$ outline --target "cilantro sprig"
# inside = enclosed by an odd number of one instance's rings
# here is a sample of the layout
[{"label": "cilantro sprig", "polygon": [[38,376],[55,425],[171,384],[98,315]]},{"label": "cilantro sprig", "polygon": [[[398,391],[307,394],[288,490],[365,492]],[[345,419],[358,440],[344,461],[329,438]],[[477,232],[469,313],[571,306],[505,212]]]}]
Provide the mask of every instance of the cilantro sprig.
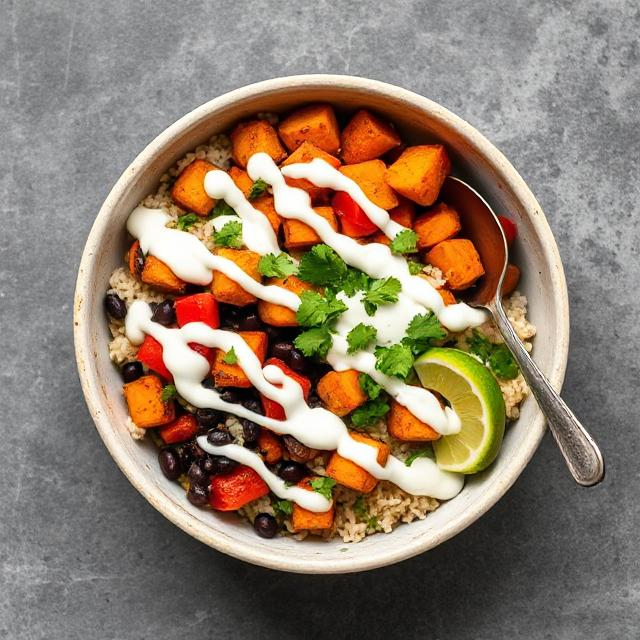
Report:
[{"label": "cilantro sprig", "polygon": [[248,194],[247,199],[251,201],[261,196],[266,192],[268,185],[263,179],[260,178],[254,182]]},{"label": "cilantro sprig", "polygon": [[360,373],[358,379],[359,385],[362,390],[369,398],[374,400],[379,397],[382,391],[382,387],[374,381],[374,379],[369,375],[365,373]]},{"label": "cilantro sprig", "polygon": [[376,361],[376,369],[389,376],[396,377],[405,380],[413,367],[414,357],[411,349],[408,345],[399,343],[386,347],[377,347],[375,351]]},{"label": "cilantro sprig", "polygon": [[414,260],[408,260],[407,263],[410,275],[417,275],[423,271],[426,265],[418,261]]},{"label": "cilantro sprig", "polygon": [[447,335],[447,333],[436,316],[431,312],[414,316],[407,328],[407,334],[402,342],[411,348],[412,353],[417,356],[423,352],[436,341],[444,339]]},{"label": "cilantro sprig", "polygon": [[288,500],[273,500],[271,504],[272,507],[276,516],[285,517],[291,515],[293,510],[293,503]]},{"label": "cilantro sprig", "polygon": [[368,401],[351,413],[351,420],[354,426],[359,427],[365,427],[372,426],[385,416],[391,410],[386,398],[378,397],[377,399]]},{"label": "cilantro sprig", "polygon": [[333,487],[336,485],[336,481],[334,479],[326,477],[318,477],[310,480],[310,485],[312,489],[324,497],[328,500],[331,500],[332,498]]},{"label": "cilantro sprig", "polygon": [[213,236],[215,244],[219,246],[234,248],[238,248],[242,247],[242,223],[238,221],[229,221],[219,230],[214,232]]},{"label": "cilantro sprig", "polygon": [[197,222],[200,217],[194,213],[188,213],[178,217],[176,226],[178,230],[185,231],[187,230]]},{"label": "cilantro sprig", "polygon": [[237,216],[237,212],[229,205],[223,200],[218,200],[215,205],[209,216],[210,219],[215,218],[221,216]]},{"label": "cilantro sprig", "polygon": [[312,291],[304,291],[300,296],[301,303],[296,313],[296,317],[300,326],[309,327],[320,326],[328,322],[347,310],[347,306],[345,303],[331,295],[322,296],[318,292]]},{"label": "cilantro sprig", "polygon": [[268,254],[261,257],[258,264],[258,269],[262,276],[268,277],[285,278],[296,273],[297,268],[289,255],[283,252],[279,254]]},{"label": "cilantro sprig", "polygon": [[302,256],[299,267],[299,278],[312,284],[323,286],[335,286],[341,282],[347,274],[347,265],[332,248],[325,244],[318,244]]},{"label": "cilantro sprig", "polygon": [[395,303],[398,299],[398,295],[401,289],[401,282],[396,278],[391,276],[386,278],[373,281],[363,297],[363,303],[366,313],[370,316],[374,315],[379,305]]},{"label": "cilantro sprig", "polygon": [[312,357],[325,358],[332,345],[332,338],[330,329],[326,326],[314,327],[302,332],[295,338],[294,343],[295,347],[306,357]]},{"label": "cilantro sprig", "polygon": [[233,365],[237,364],[238,360],[237,354],[236,353],[234,347],[230,347],[232,348],[230,350],[226,352],[225,356],[223,357],[223,361],[224,363],[229,365]]},{"label": "cilantro sprig", "polygon": [[347,340],[348,346],[347,353],[351,354],[357,351],[364,349],[372,343],[376,339],[377,331],[375,327],[363,323],[359,323],[352,328],[347,335]]},{"label": "cilantro sprig", "polygon": [[163,402],[168,402],[174,398],[178,395],[175,385],[171,384],[167,384],[162,388],[161,398]]},{"label": "cilantro sprig", "polygon": [[478,357],[481,361],[487,365],[494,375],[502,379],[508,380],[516,378],[519,373],[519,368],[513,356],[504,343],[496,344],[492,343],[483,335],[478,330],[474,329],[471,337],[467,338],[467,343],[469,346],[469,351]]},{"label": "cilantro sprig", "polygon": [[435,455],[432,446],[429,446],[422,449],[417,450],[412,453],[406,458],[405,463],[406,467],[410,467],[415,460],[423,457],[427,457],[435,461]]},{"label": "cilantro sprig", "polygon": [[390,244],[391,251],[395,254],[404,254],[417,252],[417,244],[418,236],[412,229],[406,229],[399,232],[393,239]]}]

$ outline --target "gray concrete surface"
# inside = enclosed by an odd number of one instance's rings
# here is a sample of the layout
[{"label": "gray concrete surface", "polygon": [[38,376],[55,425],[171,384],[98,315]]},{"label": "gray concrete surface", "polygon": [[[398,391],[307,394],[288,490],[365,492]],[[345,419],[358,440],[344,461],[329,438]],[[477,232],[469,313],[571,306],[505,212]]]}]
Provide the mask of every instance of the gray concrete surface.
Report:
[{"label": "gray concrete surface", "polygon": [[[109,638],[248,637],[275,638],[402,637],[474,639],[515,638],[632,638],[640,635],[640,507],[638,503],[638,329],[640,88],[639,55],[640,12],[635,1],[391,2],[132,2],[0,0],[0,223],[0,397],[2,433],[0,476],[0,638]],[[549,436],[515,487],[484,519],[455,539],[420,558],[367,574],[338,577],[294,576],[262,570],[222,556],[186,536],[153,510],[118,471],[95,432],[81,396],[73,359],[71,313],[75,274],[84,242],[97,210],[117,177],[143,145],[183,113],[223,92],[260,79],[304,72],[335,72],[367,76],[405,86],[451,107],[494,141],[520,170],[545,208],[564,258],[571,299],[572,347],[564,395],[601,441],[608,460],[608,480],[596,489],[579,489],[571,482]]]}]

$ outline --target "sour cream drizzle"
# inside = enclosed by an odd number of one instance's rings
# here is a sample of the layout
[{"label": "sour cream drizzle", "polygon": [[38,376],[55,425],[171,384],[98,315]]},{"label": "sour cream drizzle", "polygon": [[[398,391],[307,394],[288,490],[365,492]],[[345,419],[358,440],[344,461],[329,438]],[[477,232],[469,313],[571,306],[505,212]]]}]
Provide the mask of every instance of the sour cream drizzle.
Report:
[{"label": "sour cream drizzle", "polygon": [[[130,307],[126,316],[125,327],[128,338],[134,344],[141,344],[146,334],[150,335],[162,345],[164,363],[173,375],[177,392],[188,402],[200,408],[212,408],[247,418],[280,434],[290,434],[308,446],[320,450],[337,450],[340,454],[361,466],[377,478],[389,480],[407,492],[418,495],[426,495],[445,500],[457,495],[463,484],[463,476],[440,470],[434,462],[426,458],[416,460],[409,468],[400,460],[391,456],[384,467],[376,462],[376,450],[352,439],[345,424],[338,416],[320,407],[312,408],[305,403],[301,386],[275,365],[264,366],[239,334],[224,330],[215,330],[200,322],[188,324],[181,328],[167,328],[151,320],[152,312],[148,304],[142,301],[135,301]],[[261,393],[282,406],[286,416],[286,420],[275,420],[249,410],[240,405],[225,402],[215,390],[204,387],[201,381],[209,374],[208,360],[188,347],[193,342],[226,351],[234,349],[239,363],[254,387]],[[284,499],[290,499],[310,511],[319,512],[327,511],[332,503],[319,494],[297,487],[288,487],[266,467],[258,455],[238,445],[213,446],[203,435],[197,442],[206,451],[215,455],[223,455],[252,467],[265,481],[274,493]]]}]

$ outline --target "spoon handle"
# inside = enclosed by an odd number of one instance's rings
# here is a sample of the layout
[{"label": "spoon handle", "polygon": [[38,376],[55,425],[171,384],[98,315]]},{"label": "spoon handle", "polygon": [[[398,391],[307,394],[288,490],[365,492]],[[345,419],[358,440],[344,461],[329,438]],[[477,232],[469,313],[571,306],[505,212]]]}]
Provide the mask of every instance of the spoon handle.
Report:
[{"label": "spoon handle", "polygon": [[583,486],[593,486],[604,478],[604,462],[601,452],[592,438],[551,385],[530,356],[508,320],[499,299],[488,306],[507,346],[515,358],[526,381],[546,418],[550,429],[572,475],[576,482]]}]

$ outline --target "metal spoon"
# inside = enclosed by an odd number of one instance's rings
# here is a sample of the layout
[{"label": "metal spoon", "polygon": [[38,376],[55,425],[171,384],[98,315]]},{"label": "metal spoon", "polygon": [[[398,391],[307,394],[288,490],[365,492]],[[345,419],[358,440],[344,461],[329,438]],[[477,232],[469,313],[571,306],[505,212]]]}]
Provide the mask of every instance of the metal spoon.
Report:
[{"label": "metal spoon", "polygon": [[495,214],[481,196],[471,187],[457,178],[447,177],[441,192],[441,199],[459,213],[466,237],[473,241],[485,269],[485,274],[472,289],[462,292],[460,297],[471,306],[483,308],[490,312],[504,340],[517,362],[524,377],[547,420],[550,429],[574,479],[582,486],[593,486],[604,478],[604,462],[601,452],[593,439],[553,388],[528,353],[509,322],[502,305],[501,298],[502,285],[508,261],[508,247],[502,227]]}]

